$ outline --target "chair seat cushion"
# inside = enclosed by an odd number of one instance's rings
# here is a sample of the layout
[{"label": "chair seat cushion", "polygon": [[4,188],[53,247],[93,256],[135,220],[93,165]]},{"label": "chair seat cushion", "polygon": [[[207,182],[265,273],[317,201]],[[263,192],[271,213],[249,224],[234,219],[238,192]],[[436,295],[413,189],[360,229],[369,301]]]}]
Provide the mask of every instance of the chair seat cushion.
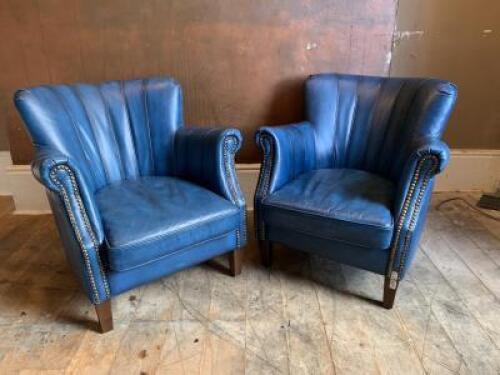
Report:
[{"label": "chair seat cushion", "polygon": [[395,188],[392,182],[381,177],[361,170],[345,169],[323,169],[312,171],[301,175],[264,199],[263,204],[264,221],[268,225],[293,230],[321,238],[334,240],[371,249],[387,249],[390,245],[393,233],[393,217],[391,210]]},{"label": "chair seat cushion", "polygon": [[189,247],[224,236],[238,228],[239,216],[239,209],[229,201],[210,191],[186,181],[171,177],[143,177],[135,180],[129,180],[110,185],[97,192],[96,199],[104,227],[108,265],[113,271],[125,271],[152,262],[180,251],[188,251]]}]

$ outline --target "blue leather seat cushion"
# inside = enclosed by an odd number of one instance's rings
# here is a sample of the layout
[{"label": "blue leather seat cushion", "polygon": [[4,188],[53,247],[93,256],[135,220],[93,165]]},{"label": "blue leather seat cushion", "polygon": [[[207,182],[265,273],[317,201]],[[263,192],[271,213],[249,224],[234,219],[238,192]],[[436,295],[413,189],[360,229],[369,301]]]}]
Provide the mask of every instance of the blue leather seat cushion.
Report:
[{"label": "blue leather seat cushion", "polygon": [[110,185],[98,191],[96,197],[104,228],[107,258],[109,269],[116,271],[123,271],[147,264],[221,236],[237,230],[240,216],[238,208],[229,201],[210,191],[186,181],[172,177],[155,177],[149,176]]},{"label": "blue leather seat cushion", "polygon": [[263,204],[263,211],[266,223],[271,226],[290,229],[320,238],[334,240],[371,249],[387,249],[390,245],[394,229],[393,216],[391,211],[395,188],[392,182],[382,177],[364,171],[351,169],[319,169],[301,175],[264,199]]}]

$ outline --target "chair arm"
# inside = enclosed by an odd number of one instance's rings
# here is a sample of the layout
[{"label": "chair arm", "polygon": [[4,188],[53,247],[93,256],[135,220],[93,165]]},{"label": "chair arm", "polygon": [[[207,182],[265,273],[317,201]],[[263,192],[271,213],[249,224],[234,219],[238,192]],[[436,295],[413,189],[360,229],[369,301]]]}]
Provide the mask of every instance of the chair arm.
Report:
[{"label": "chair arm", "polygon": [[316,161],[315,154],[315,141],[313,128],[309,122],[302,122],[300,123],[274,127],[264,127],[260,128],[256,135],[256,143],[262,150],[263,158],[256,195],[260,198],[272,193],[299,175],[315,168]]},{"label": "chair arm", "polygon": [[391,277],[395,286],[404,275],[406,270],[414,257],[418,241],[424,226],[425,218],[432,191],[433,177],[444,170],[449,160],[449,149],[447,145],[438,139],[430,139],[426,138],[417,141],[408,149],[406,161],[399,179],[396,192],[396,197],[394,205],[395,231],[392,242],[390,255],[386,273],[386,277]]},{"label": "chair arm", "polygon": [[410,192],[411,184],[413,179],[423,179],[425,176],[421,173],[415,173],[427,169],[426,164],[432,164],[432,170],[428,171],[428,178],[432,178],[433,176],[442,172],[448,164],[450,152],[448,147],[445,143],[438,139],[423,138],[414,142],[408,149],[403,168],[398,181],[394,211],[397,218],[401,215],[405,200]]},{"label": "chair arm", "polygon": [[235,155],[242,145],[242,137],[240,131],[236,129],[206,128],[180,128],[175,134],[175,154],[174,167],[175,175],[205,187],[227,199],[239,207],[240,215],[239,225],[236,234],[238,249],[246,244],[246,210],[245,201],[236,175],[234,161]]},{"label": "chair arm", "polygon": [[272,193],[299,175],[314,169],[316,165],[315,144],[315,138],[313,128],[309,122],[303,122],[299,123],[275,127],[264,127],[260,128],[256,135],[256,143],[261,148],[263,156],[260,170],[259,179],[256,190],[254,200],[254,213],[256,236],[259,240],[266,240],[265,225],[262,218],[261,205],[266,196]]},{"label": "chair arm", "polygon": [[236,205],[242,207],[246,205],[235,171],[234,160],[236,152],[241,148],[242,138],[240,131],[236,129],[206,128],[181,128],[175,134],[175,163],[174,167],[175,175],[205,187],[231,201]]},{"label": "chair arm", "polygon": [[73,269],[81,281],[90,300],[95,304],[99,304],[110,298],[110,292],[104,269],[99,252],[104,237],[101,219],[95,203],[93,193],[84,177],[68,157],[48,149],[42,149],[37,151],[32,167],[33,173],[38,180],[48,189],[52,207],[68,259]]}]

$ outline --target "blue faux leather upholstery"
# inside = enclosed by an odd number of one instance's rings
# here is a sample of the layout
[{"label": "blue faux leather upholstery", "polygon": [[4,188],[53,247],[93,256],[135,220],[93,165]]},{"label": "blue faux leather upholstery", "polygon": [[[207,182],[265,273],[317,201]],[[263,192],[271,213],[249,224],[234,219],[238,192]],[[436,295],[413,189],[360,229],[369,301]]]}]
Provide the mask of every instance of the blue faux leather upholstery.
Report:
[{"label": "blue faux leather upholstery", "polygon": [[456,100],[457,90],[451,83],[434,79],[371,77],[337,74],[322,74],[309,77],[305,85],[307,119],[303,123],[284,126],[260,128],[255,140],[262,150],[263,158],[258,187],[255,195],[256,229],[259,240],[280,242],[300,250],[319,253],[345,263],[390,276],[396,275],[396,280],[401,280],[414,258],[432,191],[433,177],[444,169],[449,157],[448,147],[440,140]]},{"label": "blue faux leather upholstery", "polygon": [[107,259],[110,270],[123,271],[142,266],[183,249],[232,232],[237,228],[240,220],[238,207],[222,197],[202,187],[174,177],[165,177],[148,176],[107,186],[96,193],[96,202],[101,215],[104,229]]},{"label": "blue faux leather upholstery", "polygon": [[15,94],[15,103],[26,125],[36,150],[36,156],[32,166],[34,175],[46,187],[67,258],[91,301],[98,305],[115,294],[245,245],[245,229],[244,202],[234,170],[234,157],[242,142],[240,131],[228,129],[184,129],[181,87],[167,76],[129,81],[112,81],[94,85],[85,84],[42,86],[20,90]]},{"label": "blue faux leather upholstery", "polygon": [[383,178],[361,170],[345,169],[338,168],[314,170],[301,175],[265,199],[263,207],[264,221],[269,225],[294,230],[301,233],[363,247],[370,249],[384,249],[389,248],[393,232],[393,218],[391,212],[393,198],[395,189],[393,183]]}]

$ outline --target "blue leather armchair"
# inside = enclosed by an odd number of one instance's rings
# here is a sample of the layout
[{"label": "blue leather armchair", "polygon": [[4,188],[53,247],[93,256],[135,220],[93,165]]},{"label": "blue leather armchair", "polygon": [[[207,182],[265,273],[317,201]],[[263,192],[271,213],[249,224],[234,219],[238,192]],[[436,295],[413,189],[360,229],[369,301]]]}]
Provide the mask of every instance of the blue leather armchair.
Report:
[{"label": "blue leather armchair", "polygon": [[456,99],[456,88],[452,83],[431,79],[412,79],[371,77],[335,74],[323,74],[309,77],[305,87],[307,121],[286,126],[264,127],[257,132],[256,140],[264,155],[255,200],[255,224],[264,264],[270,265],[272,257],[272,242],[277,242],[305,251],[317,254],[385,276],[383,306],[392,308],[399,282],[412,262],[423,227],[433,185],[433,177],[444,169],[449,157],[448,147],[440,140]]},{"label": "blue leather armchair", "polygon": [[234,276],[241,271],[241,251],[236,251],[246,244],[245,203],[234,170],[234,157],[242,142],[240,131],[233,129],[183,128],[182,97],[180,85],[169,77],[139,80],[106,82],[98,85],[85,84],[42,86],[18,91],[15,96],[15,103],[26,124],[36,150],[33,173],[46,188],[67,259],[91,302],[95,305],[102,331],[112,330],[111,297],[135,287],[230,251],[230,270]]}]

